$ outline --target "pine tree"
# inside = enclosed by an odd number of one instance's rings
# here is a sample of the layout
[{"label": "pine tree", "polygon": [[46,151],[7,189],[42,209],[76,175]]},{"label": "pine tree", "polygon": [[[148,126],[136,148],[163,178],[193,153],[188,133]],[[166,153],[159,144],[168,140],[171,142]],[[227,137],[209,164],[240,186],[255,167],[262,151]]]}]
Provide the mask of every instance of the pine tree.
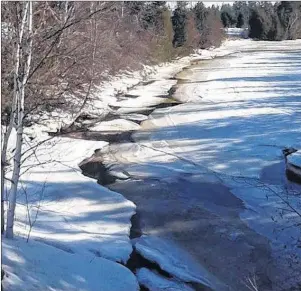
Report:
[{"label": "pine tree", "polygon": [[174,47],[178,47],[183,46],[187,38],[186,24],[187,20],[186,7],[186,3],[184,2],[179,2],[177,8],[176,8],[172,17],[172,23],[174,32],[173,45]]}]

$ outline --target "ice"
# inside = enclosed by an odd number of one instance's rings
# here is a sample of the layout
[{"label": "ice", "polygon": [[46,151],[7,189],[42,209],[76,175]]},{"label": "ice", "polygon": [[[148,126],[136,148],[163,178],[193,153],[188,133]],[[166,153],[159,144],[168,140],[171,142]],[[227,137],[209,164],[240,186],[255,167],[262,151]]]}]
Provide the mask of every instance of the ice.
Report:
[{"label": "ice", "polygon": [[128,120],[122,119],[115,119],[111,121],[104,121],[94,125],[94,126],[89,127],[89,130],[92,131],[121,131],[136,130],[140,129],[140,126],[136,123]]},{"label": "ice", "polygon": [[[146,177],[158,178],[158,181],[176,180],[187,174],[209,178],[214,184],[223,183],[245,206],[234,210],[240,211],[239,228],[252,237],[254,233],[245,231],[246,225],[268,240],[279,258],[284,247],[288,253],[298,255],[298,214],[290,209],[286,201],[299,212],[300,204],[297,193],[285,179],[274,179],[272,175],[284,176],[282,150],[291,147],[299,149],[301,144],[300,63],[301,41],[261,42],[246,40],[232,40],[224,43],[220,49],[197,51],[194,55],[152,68],[147,66],[143,73],[121,73],[95,90],[85,109],[89,114],[103,116],[115,106],[118,114],[133,113],[131,122],[124,117],[110,121],[103,121],[96,125],[93,130],[140,130],[132,136],[136,142],[110,146],[110,154],[103,157],[105,163],[112,165],[112,171],[124,178],[131,177],[142,179]],[[129,235],[131,225],[130,220],[136,209],[135,205],[121,195],[98,185],[94,180],[83,176],[78,166],[81,161],[106,146],[106,142],[54,137],[41,144],[32,156],[30,147],[48,138],[47,131],[55,132],[63,125],[70,124],[74,116],[58,110],[50,116],[45,113],[38,124],[25,129],[24,160],[16,211],[15,232],[17,239],[3,244],[3,262],[8,275],[4,282],[5,290],[85,290],[124,290],[137,290],[137,283],[131,273],[115,261],[125,263],[133,250]],[[174,242],[152,236],[144,236],[135,243],[136,250],[147,259],[158,263],[160,267],[181,281],[203,284],[217,290],[223,290],[223,285],[216,276],[220,269],[231,268],[232,274],[239,270],[230,265],[220,265],[211,272],[207,271],[207,264],[200,264]],[[176,82],[169,79],[188,65],[193,60],[199,63],[180,73],[176,92],[172,97],[187,104],[155,110],[150,117],[139,125],[133,121],[146,119],[138,113],[151,109],[168,98],[169,90]],[[139,280],[157,289],[167,284],[166,280],[142,268],[138,273]],[[225,214],[216,205],[216,199],[205,205],[198,209]],[[228,237],[235,242],[241,237],[239,230],[233,229],[223,241],[228,243]],[[248,255],[252,245],[246,244],[236,244]],[[299,152],[288,156],[288,160],[300,163]],[[197,191],[197,189],[187,187],[182,192]],[[177,288],[178,283],[170,279],[168,283]],[[283,264],[283,274],[289,269],[289,265]],[[28,214],[34,226],[30,230]],[[211,191],[202,194],[209,199]],[[152,82],[145,84],[140,83],[147,80]],[[16,138],[13,133],[10,143]],[[29,235],[29,244],[24,241]],[[9,156],[11,162],[13,146]]]},{"label": "ice", "polygon": [[2,267],[5,271],[5,276],[2,282],[3,289],[9,291],[32,291],[36,290],[63,291],[82,290],[90,291],[97,290],[108,291],[115,290],[113,291],[124,290],[133,291],[140,290],[135,276],[129,270],[121,265],[103,258],[86,258],[76,254],[72,254],[42,243],[31,241],[27,242],[22,239],[12,240],[2,239]]},{"label": "ice", "polygon": [[157,273],[151,271],[145,268],[142,268],[137,271],[136,275],[138,280],[141,285],[145,286],[151,291],[159,291],[163,290],[176,291],[193,291],[194,289],[182,282],[178,282],[175,280],[165,278]]},{"label": "ice", "polygon": [[287,159],[290,164],[291,162],[291,164],[301,168],[301,152],[300,150],[287,156]]},{"label": "ice", "polygon": [[167,240],[163,240],[153,236],[143,236],[136,240],[138,241],[135,244],[136,251],[149,260],[158,263],[161,268],[165,271],[184,282],[191,282],[198,283],[214,289],[212,290],[224,290],[225,287],[213,276],[203,267],[194,260],[188,253],[181,249],[175,244],[171,241]]},{"label": "ice", "polygon": [[[147,181],[151,177],[153,182],[146,183],[155,190],[147,190],[152,199],[161,198],[162,207],[156,207],[152,216],[161,215],[165,206],[170,209],[178,203],[169,199],[173,195],[179,199],[190,190],[192,198],[197,194],[206,196],[215,195],[208,205],[204,199],[198,209],[205,209],[221,217],[213,227],[224,227],[228,237],[223,241],[226,246],[229,242],[228,238],[235,241],[235,245],[242,255],[236,260],[242,260],[244,271],[238,263],[230,260],[236,255],[223,249],[223,245],[218,249],[226,256],[223,262],[209,256],[216,270],[212,273],[241,291],[242,281],[232,274],[246,275],[254,266],[259,269],[272,258],[274,270],[269,275],[274,285],[285,281],[285,288],[289,289],[299,283],[294,274],[301,275],[297,269],[301,256],[299,249],[300,245],[300,188],[286,180],[283,151],[286,147],[300,149],[301,139],[301,101],[300,96],[301,82],[300,57],[301,41],[261,42],[246,40],[233,40],[225,42],[219,52],[227,51],[227,57],[211,59],[217,53],[215,49],[211,55],[209,50],[203,55],[206,59],[184,70],[179,75],[180,80],[172,97],[185,103],[174,107],[157,109],[151,115],[149,119],[141,123],[141,129],[132,136],[136,142],[111,147],[111,153],[120,170],[125,169],[133,177]],[[174,265],[185,268],[188,264],[180,259],[173,264],[168,261],[172,248],[145,242],[143,237],[143,245],[137,244],[137,250],[150,260],[156,261],[162,269],[174,272]],[[182,175],[193,175],[198,174],[216,176],[217,184],[207,189],[194,188],[187,178],[184,184],[184,189],[180,188]],[[222,210],[219,206],[227,207],[227,203],[213,191],[220,183],[229,190],[220,193],[230,193],[243,204],[238,208]],[[166,221],[154,226],[151,234],[155,236],[165,231],[169,233],[173,230],[163,228],[167,225],[173,225],[173,215],[166,215]],[[187,230],[192,239],[190,244],[188,238],[184,249],[191,251],[194,246],[204,241],[201,237],[197,237]],[[136,198],[136,183],[131,191],[124,189],[129,193],[127,197],[134,197],[138,208],[145,209],[143,202]],[[250,253],[255,252],[260,257],[260,243],[264,250],[261,258],[262,262],[249,260]],[[182,221],[177,223],[179,229],[189,229],[190,224]],[[177,188],[165,183],[168,178],[178,181]],[[182,236],[175,231],[175,242],[181,243]],[[222,273],[221,268],[229,268],[229,277]],[[227,213],[237,213],[228,221]],[[292,159],[298,160],[298,153],[297,158],[292,155],[288,156],[288,162]],[[213,229],[208,241],[217,234]],[[207,212],[208,217],[205,225],[211,224],[210,218]],[[191,228],[200,221],[196,219],[192,223]],[[204,262],[199,258],[204,268],[208,267]],[[208,250],[212,249],[212,245],[207,245]],[[212,231],[204,227],[206,232]],[[162,202],[168,201],[168,206]],[[219,205],[219,201],[225,205]]]}]

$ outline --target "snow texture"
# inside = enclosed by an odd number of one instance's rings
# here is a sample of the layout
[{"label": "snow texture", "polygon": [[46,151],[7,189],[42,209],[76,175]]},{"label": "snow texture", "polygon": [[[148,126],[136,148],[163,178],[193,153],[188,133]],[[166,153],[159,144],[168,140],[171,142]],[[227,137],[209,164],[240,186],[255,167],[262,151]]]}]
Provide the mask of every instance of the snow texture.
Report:
[{"label": "snow texture", "polygon": [[24,239],[12,240],[2,239],[3,252],[2,257],[2,266],[5,271],[5,276],[2,282],[4,291],[39,291],[43,290],[52,291],[73,291],[77,290],[98,291],[100,290],[105,291],[125,291],[123,290],[133,291],[140,290],[134,275],[126,268],[119,264],[102,258],[92,259],[75,254],[71,254],[53,247],[42,243],[31,241],[27,243]]},{"label": "snow texture", "polygon": [[205,269],[192,258],[189,254],[178,247],[171,241],[165,240],[152,236],[143,236],[139,238],[135,244],[136,251],[141,254],[150,261],[157,262],[162,269],[180,280],[184,282],[196,282],[211,288],[214,290],[223,290],[223,286],[218,282],[218,279],[213,276]]},{"label": "snow texture", "polygon": [[292,164],[293,165],[297,166],[301,168],[301,150],[298,151],[287,156],[287,158],[288,162]]},{"label": "snow texture", "polygon": [[192,291],[195,290],[183,282],[179,282],[175,280],[169,279],[167,279],[155,272],[153,272],[145,268],[140,268],[136,273],[137,278],[140,284],[146,287],[150,290],[155,291],[167,290],[168,291]]}]

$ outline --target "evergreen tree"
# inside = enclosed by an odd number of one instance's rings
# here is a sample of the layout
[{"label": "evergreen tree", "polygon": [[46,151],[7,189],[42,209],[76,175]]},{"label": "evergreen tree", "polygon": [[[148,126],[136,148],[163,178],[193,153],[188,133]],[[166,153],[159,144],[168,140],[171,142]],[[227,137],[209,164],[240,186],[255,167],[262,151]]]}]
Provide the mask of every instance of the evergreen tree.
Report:
[{"label": "evergreen tree", "polygon": [[235,12],[233,8],[233,7],[228,4],[223,4],[221,8],[221,19],[224,26],[225,27],[233,27],[236,23],[236,17]]},{"label": "evergreen tree", "polygon": [[237,20],[236,27],[238,28],[242,28],[244,25],[244,19],[242,13],[239,13]]},{"label": "evergreen tree", "polygon": [[246,1],[238,1],[233,4],[233,8],[234,12],[233,13],[236,17],[237,18],[236,23],[236,27],[241,28],[245,26],[248,22],[249,21],[249,17],[250,9]]},{"label": "evergreen tree", "polygon": [[198,2],[196,6],[194,8],[195,17],[196,25],[198,30],[201,35],[203,34],[205,29],[206,29],[206,20],[208,15],[208,11],[202,2]]},{"label": "evergreen tree", "polygon": [[252,10],[249,22],[250,30],[249,37],[262,40],[282,40],[282,28],[279,22],[278,17],[273,6],[270,2],[265,2],[260,6],[258,6]]},{"label": "evergreen tree", "polygon": [[178,47],[183,46],[187,38],[187,34],[186,27],[187,18],[186,3],[184,2],[179,2],[177,8],[176,8],[172,17],[172,23],[174,32],[173,45],[174,47]]}]

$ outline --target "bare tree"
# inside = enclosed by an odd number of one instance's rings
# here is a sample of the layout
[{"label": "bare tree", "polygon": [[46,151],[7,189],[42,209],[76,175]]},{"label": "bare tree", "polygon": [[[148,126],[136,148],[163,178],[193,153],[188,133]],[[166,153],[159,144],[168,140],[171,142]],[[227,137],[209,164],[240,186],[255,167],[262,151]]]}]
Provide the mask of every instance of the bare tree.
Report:
[{"label": "bare tree", "polygon": [[[18,183],[24,167],[23,162],[36,151],[35,147],[40,145],[44,142],[40,140],[27,145],[23,141],[23,128],[39,122],[40,114],[53,111],[67,113],[69,119],[65,122],[73,124],[85,109],[93,103],[92,97],[94,86],[99,84],[108,77],[126,70],[140,69],[143,65],[158,63],[172,59],[178,53],[172,46],[173,31],[170,13],[163,3],[133,2],[84,2],[68,1],[64,2],[54,1],[28,2],[18,1],[2,3],[2,23],[5,23],[6,36],[1,46],[2,52],[2,77],[4,81],[1,87],[2,95],[2,112],[6,112],[6,119],[1,121],[6,127],[2,143],[1,162],[2,221],[1,230],[4,231],[4,200],[5,180],[11,182],[7,220],[7,236],[12,238],[14,216]],[[11,152],[9,143],[13,130],[17,130],[17,140]],[[195,31],[193,29],[189,44],[192,47],[197,45]],[[12,166],[12,178],[8,180],[8,171],[10,174]],[[13,159],[9,156],[13,153]],[[191,16],[191,26],[193,21]]]},{"label": "bare tree", "polygon": [[21,163],[21,157],[22,151],[24,110],[25,87],[28,79],[31,66],[32,50],[32,19],[33,15],[32,2],[23,3],[23,17],[19,33],[22,37],[19,44],[19,50],[22,43],[21,53],[16,56],[17,62],[20,65],[20,58],[24,58],[24,64],[23,68],[18,67],[15,73],[15,83],[16,89],[14,98],[16,103],[16,128],[17,132],[16,147],[14,155],[14,164],[11,184],[11,189],[9,197],[9,206],[7,216],[7,220],[6,237],[11,238],[13,237],[13,231],[16,202]]},{"label": "bare tree", "polygon": [[[82,111],[87,103],[92,89],[95,77],[95,61],[97,42],[97,35],[98,31],[97,22],[95,18],[96,17],[93,17],[89,19],[89,27],[90,25],[89,34],[90,34],[89,39],[90,44],[91,42],[92,48],[91,56],[90,58],[88,71],[89,79],[87,89],[84,95],[82,103],[80,106],[71,123],[68,127],[72,126],[76,121],[80,115],[81,115]],[[91,14],[95,11],[94,2],[91,2],[90,7],[90,12]]]},{"label": "bare tree", "polygon": [[4,191],[5,175],[5,171],[7,164],[7,156],[8,142],[12,132],[12,130],[15,125],[15,121],[17,113],[17,107],[19,92],[19,83],[18,85],[19,80],[20,60],[20,55],[21,45],[23,40],[23,36],[27,19],[28,3],[26,5],[23,12],[23,16],[21,22],[18,33],[18,38],[16,41],[15,57],[14,80],[13,100],[12,103],[9,123],[4,134],[1,153],[1,212],[1,234],[4,230]]},{"label": "bare tree", "polygon": [[287,28],[285,34],[286,38],[289,39],[294,39],[300,37],[301,33],[301,23],[300,25],[301,19],[301,11],[297,9],[294,9],[289,18]]},{"label": "bare tree", "polygon": [[[13,72],[13,92],[10,94],[10,88],[8,83],[7,97],[8,105],[11,109],[7,119],[6,130],[4,133],[1,154],[1,191],[2,195],[1,200],[1,216],[2,220],[1,231],[4,232],[4,198],[5,180],[10,181],[11,185],[8,198],[9,200],[6,223],[6,236],[12,239],[16,203],[21,166],[24,159],[22,160],[23,131],[26,114],[37,108],[41,104],[48,102],[48,94],[50,86],[46,83],[56,82],[60,81],[60,77],[61,71],[59,70],[58,63],[64,55],[62,51],[66,48],[61,46],[60,40],[65,40],[64,33],[68,36],[67,31],[72,27],[78,27],[81,22],[88,22],[95,14],[105,11],[110,5],[104,5],[100,4],[96,9],[87,10],[85,5],[80,6],[75,13],[72,4],[69,8],[68,1],[63,8],[57,7],[60,3],[51,4],[53,3],[13,2],[11,3],[6,3],[6,23],[11,29],[9,37],[12,39],[5,44],[8,46],[7,52],[14,46],[14,54],[5,56],[11,59],[14,65]],[[16,141],[13,145],[13,160],[12,179],[6,178],[6,172],[9,160],[8,155],[9,140],[15,127],[16,133]],[[40,82],[39,76],[44,74],[49,78]],[[95,69],[93,65],[92,69],[91,77]],[[9,80],[9,69],[8,67],[7,79]],[[37,20],[33,23],[33,17]],[[96,53],[92,53],[93,59]],[[43,95],[39,96],[39,90]],[[28,155],[32,154],[36,151],[34,150]],[[67,55],[65,59],[71,57]],[[67,38],[69,41],[72,37]],[[45,83],[46,87],[42,88]]]}]

